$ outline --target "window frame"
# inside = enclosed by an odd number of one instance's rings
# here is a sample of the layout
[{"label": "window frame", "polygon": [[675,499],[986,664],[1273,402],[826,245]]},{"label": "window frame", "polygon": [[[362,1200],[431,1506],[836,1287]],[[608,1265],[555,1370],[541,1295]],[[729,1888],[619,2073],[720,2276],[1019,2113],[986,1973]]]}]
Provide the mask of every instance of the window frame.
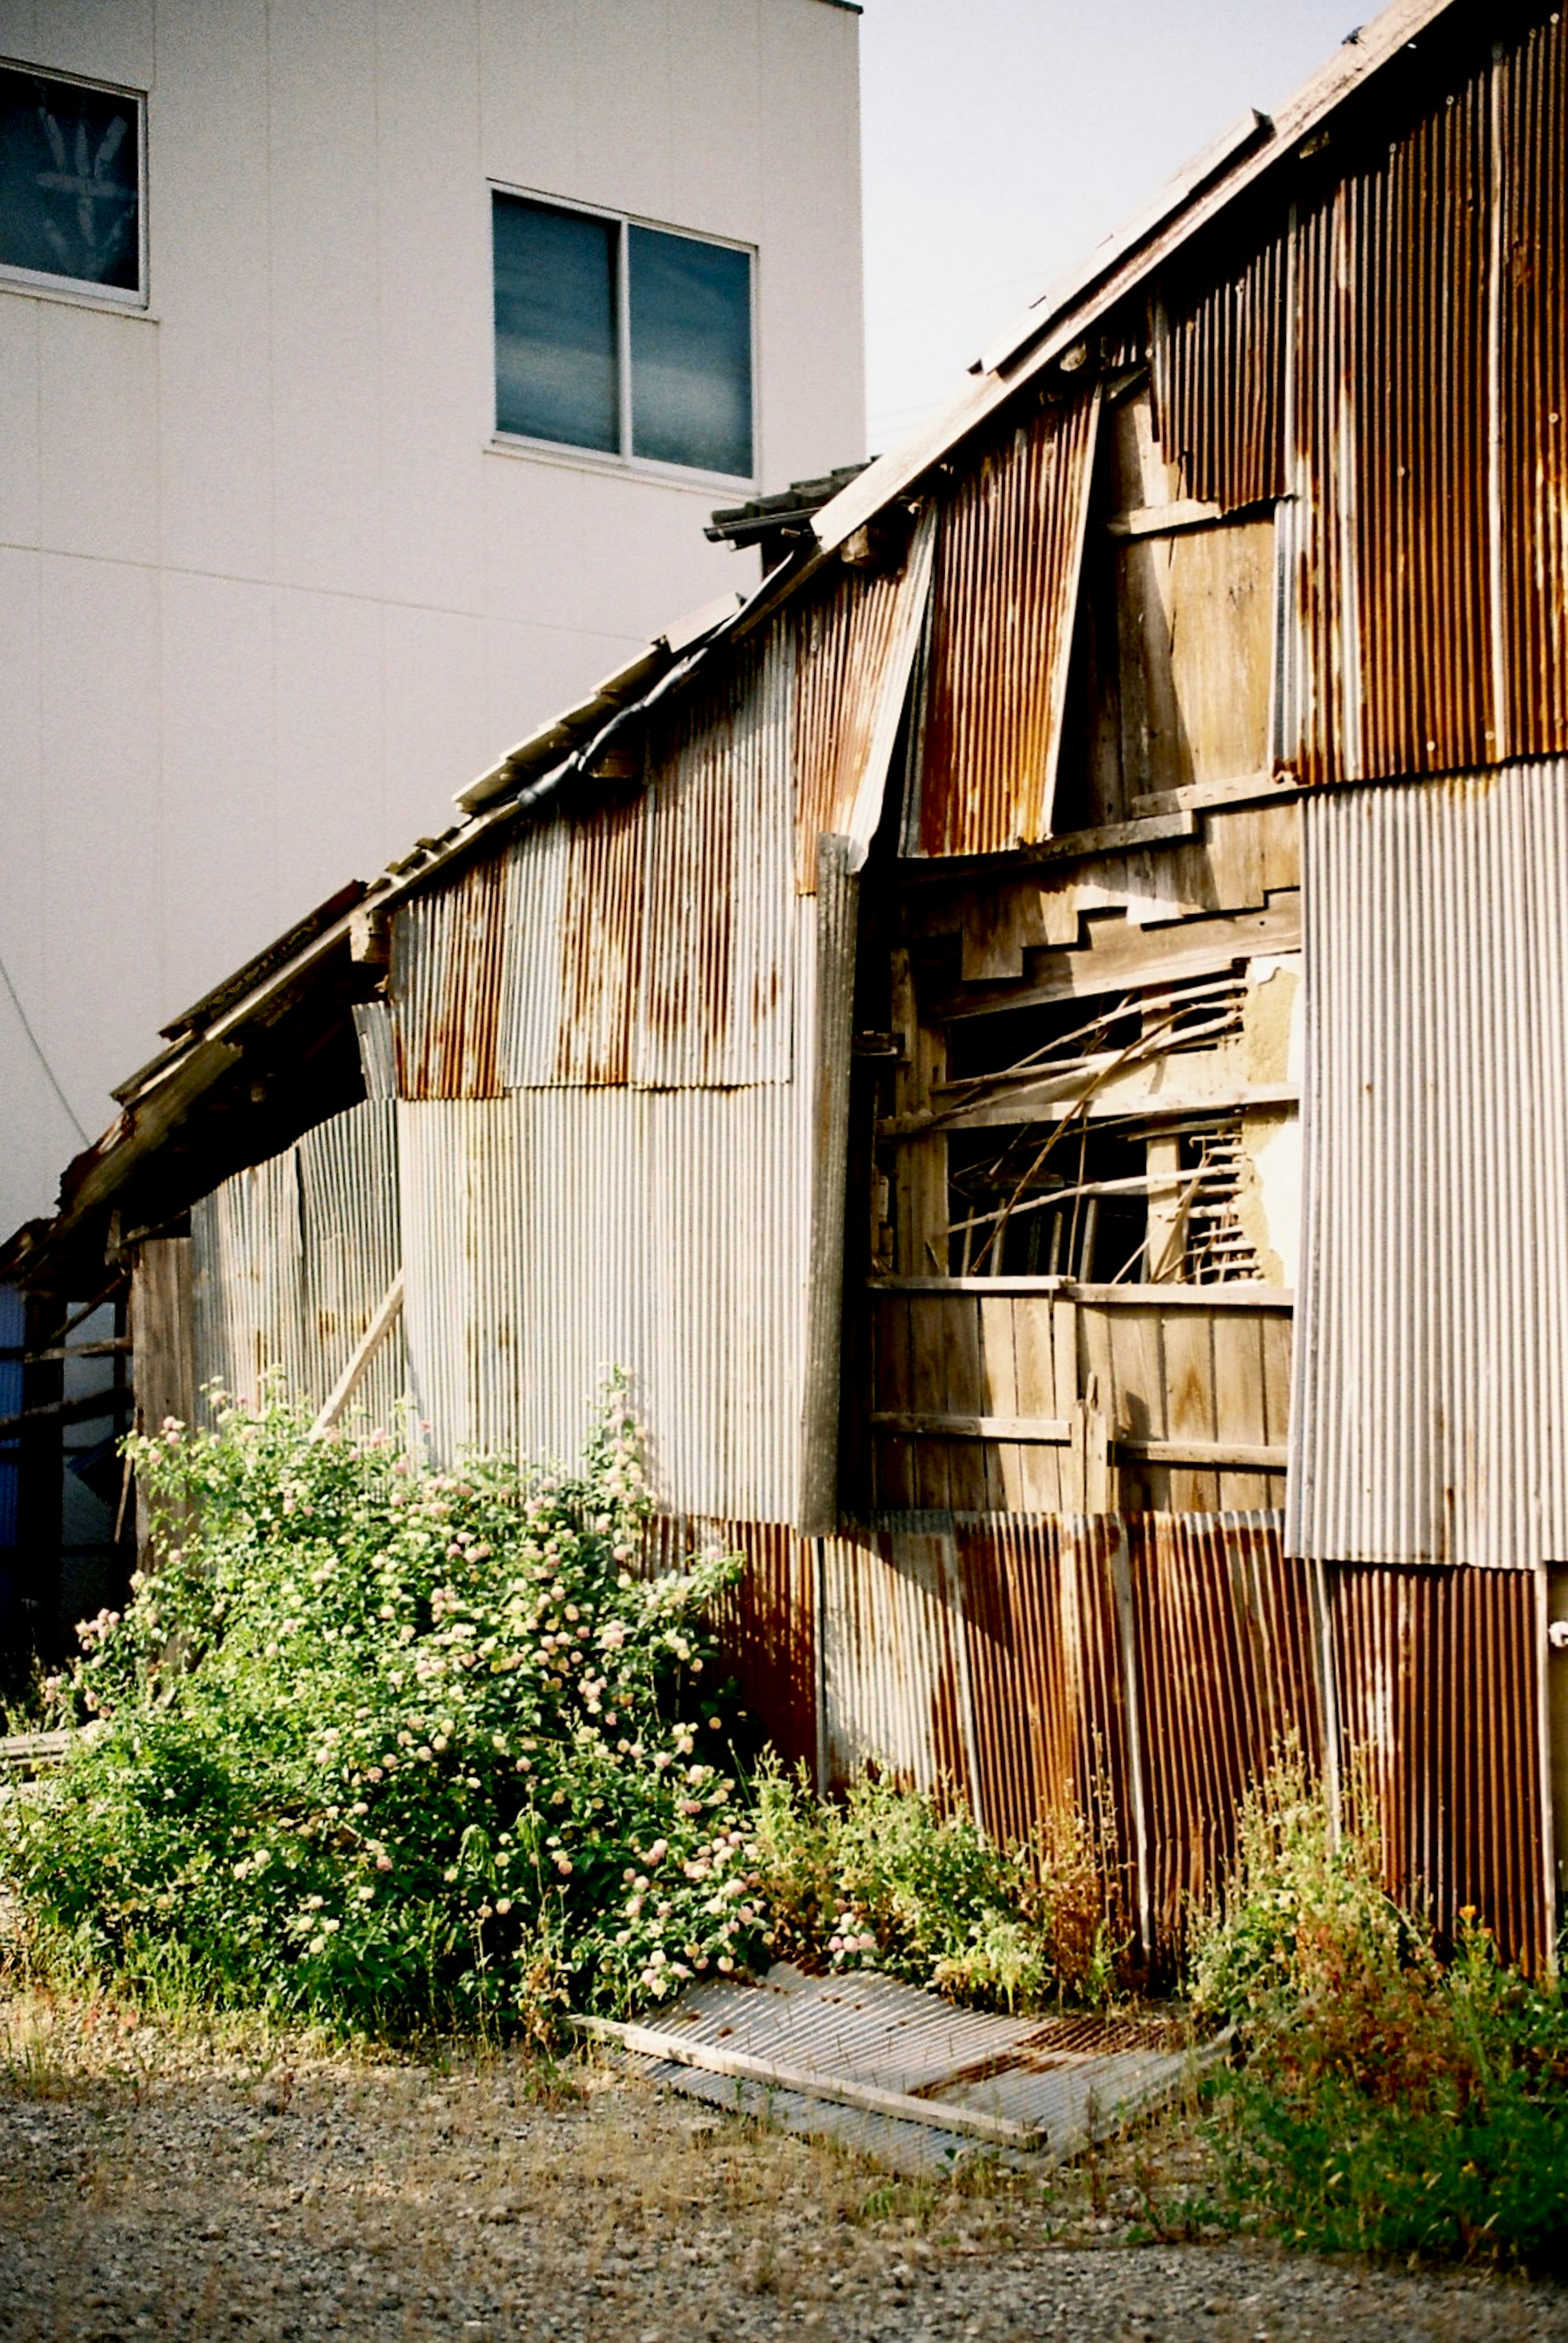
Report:
[{"label": "window frame", "polygon": [[34,61],[0,54],[0,69],[131,101],[136,110],[137,176],[136,288],[101,286],[88,279],[34,270],[0,259],[0,287],[45,297],[62,297],[122,313],[146,312],[150,305],[148,218],[148,127],[149,93],[133,86],[49,66]]},{"label": "window frame", "polygon": [[[680,486],[700,488],[755,487],[761,477],[759,378],[759,246],[745,240],[679,226],[643,215],[566,197],[492,177],[486,182],[486,225],[490,276],[490,447],[497,452],[518,454]],[[617,228],[615,322],[618,448],[610,451],[504,429],[496,418],[498,359],[495,300],[494,196],[513,196],[551,211],[612,223]],[[752,469],[747,474],[718,472],[635,454],[632,444],[629,231],[635,227],[744,254],[748,256],[750,432]]]}]

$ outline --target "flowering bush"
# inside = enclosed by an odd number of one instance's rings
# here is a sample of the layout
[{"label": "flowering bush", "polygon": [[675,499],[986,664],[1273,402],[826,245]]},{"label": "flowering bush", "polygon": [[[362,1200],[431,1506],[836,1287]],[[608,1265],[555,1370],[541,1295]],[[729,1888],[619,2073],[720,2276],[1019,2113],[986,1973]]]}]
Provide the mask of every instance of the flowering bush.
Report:
[{"label": "flowering bush", "polygon": [[766,1962],[769,1936],[725,1752],[701,1618],[736,1564],[712,1557],[657,1583],[635,1575],[646,1501],[634,1428],[613,1389],[578,1475],[563,1479],[494,1463],[423,1475],[381,1437],[311,1439],[305,1416],[275,1395],[255,1412],[221,1403],[214,1432],[187,1433],[176,1424],[130,1444],[166,1557],[126,1607],[85,1625],[82,1657],[53,1690],[62,1717],[101,1721],[58,1777],[0,1818],[0,1859],[47,1948],[201,1997],[386,2028],[493,2017],[544,2028],[563,2002],[608,2011],[671,1994],[689,1976]]}]

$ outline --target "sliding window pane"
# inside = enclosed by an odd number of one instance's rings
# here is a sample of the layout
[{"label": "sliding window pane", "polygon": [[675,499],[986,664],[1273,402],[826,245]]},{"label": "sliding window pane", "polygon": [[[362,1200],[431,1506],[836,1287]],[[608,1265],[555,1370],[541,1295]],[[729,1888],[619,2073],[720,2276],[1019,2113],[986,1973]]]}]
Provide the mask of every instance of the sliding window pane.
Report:
[{"label": "sliding window pane", "polygon": [[11,68],[0,68],[0,264],[100,287],[136,293],[140,286],[138,103],[135,98],[50,79]]},{"label": "sliding window pane", "polygon": [[750,262],[745,252],[635,226],[629,229],[630,359],[633,452],[638,457],[749,478],[752,471]]},{"label": "sliding window pane", "polygon": [[616,345],[617,223],[560,211],[497,192],[493,196],[498,429],[577,447],[618,452],[620,444]]}]

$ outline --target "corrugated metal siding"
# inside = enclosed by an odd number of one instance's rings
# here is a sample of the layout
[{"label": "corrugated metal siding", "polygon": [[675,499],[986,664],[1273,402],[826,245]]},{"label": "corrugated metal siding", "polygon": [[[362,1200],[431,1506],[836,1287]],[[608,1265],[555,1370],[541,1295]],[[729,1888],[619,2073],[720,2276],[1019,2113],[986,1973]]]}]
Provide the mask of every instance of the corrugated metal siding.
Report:
[{"label": "corrugated metal siding", "polygon": [[947,1782],[973,1799],[972,1731],[960,1591],[950,1536],[914,1531],[822,1540],[822,1632],[827,1770],[830,1784],[845,1784],[873,1765],[925,1792]]},{"label": "corrugated metal siding", "polygon": [[1292,1551],[1328,1560],[1452,1562],[1521,1568],[1568,1552],[1568,764],[1559,761],[1467,780],[1342,792],[1308,800],[1303,837],[1308,1051],[1305,1100],[1307,1162],[1288,1537]]},{"label": "corrugated metal siding", "polygon": [[651,715],[648,784],[622,800],[602,793],[528,829],[509,848],[397,912],[390,990],[401,1097],[411,1099],[496,1099],[505,1091],[548,1086],[718,1087],[790,1081],[793,1061],[792,648],[780,628],[764,649],[745,653],[723,680]]},{"label": "corrugated metal siding", "polygon": [[[281,1367],[291,1393],[313,1406],[324,1401],[397,1273],[399,1263],[397,1156],[393,1105],[370,1101],[321,1124],[277,1157],[236,1174],[192,1207],[193,1291],[197,1383],[220,1382],[230,1394],[253,1401],[267,1371]],[[353,1403],[373,1423],[393,1430],[406,1380],[401,1333],[395,1328],[373,1361]]]},{"label": "corrugated metal siding", "polygon": [[1323,1756],[1323,1708],[1319,1664],[1321,1633],[1312,1566],[1282,1556],[1277,1515],[1217,1514],[1131,1517],[1130,1568],[1146,1815],[1150,1913],[1154,1941],[1166,1948],[1180,1943],[1189,1904],[1212,1895],[1235,1855],[1237,1807],[1246,1791],[1292,1739],[1316,1772]]},{"label": "corrugated metal siding", "polygon": [[1568,28],[1560,13],[1532,32],[1502,68],[1502,136],[1510,166],[1504,182],[1505,213],[1500,225],[1503,264],[1497,312],[1503,400],[1502,431],[1495,451],[1502,510],[1502,560],[1505,567],[1506,680],[1513,729],[1508,745],[1514,753],[1568,749]]},{"label": "corrugated metal siding", "polygon": [[1546,1894],[1540,1740],[1537,1589],[1533,1573],[1456,1570],[1344,1569],[1332,1574],[1334,1644],[1344,1780],[1362,1773],[1372,1795],[1390,1887],[1424,1895],[1440,1928],[1452,1935],[1467,1906],[1493,1926],[1506,1956],[1539,1968],[1546,1959],[1553,1921]]},{"label": "corrugated metal siding", "polygon": [[[400,1105],[407,1333],[418,1405],[441,1458],[466,1446],[575,1460],[605,1373],[624,1366],[650,1433],[652,1474],[662,1503],[681,1512],[773,1522],[796,1516],[811,1172],[809,1084],[729,1091],[538,1090],[495,1101],[419,1101]],[[809,1002],[809,949],[796,980]]]},{"label": "corrugated metal siding", "polygon": [[384,998],[354,1005],[353,1016],[367,1099],[389,1101],[397,1095],[396,1057],[388,1004]]},{"label": "corrugated metal siding", "polygon": [[1211,267],[1194,291],[1179,300],[1173,314],[1156,302],[1150,321],[1149,351],[1156,426],[1167,461],[1180,464],[1188,494],[1229,511],[1280,497],[1286,489],[1285,406],[1279,394],[1286,356],[1288,246],[1277,240],[1227,266]]},{"label": "corrugated metal siding", "polygon": [[970,453],[964,476],[940,515],[918,794],[907,840],[911,850],[932,857],[1000,852],[1050,836],[1099,407],[1098,388],[1063,407],[1042,409],[994,445]]},{"label": "corrugated metal siding", "polygon": [[824,592],[798,599],[790,613],[796,663],[794,745],[796,806],[796,884],[801,893],[814,892],[817,881],[817,840],[821,834],[848,837],[857,849],[850,868],[860,869],[880,817],[887,779],[929,600],[935,531],[929,509],[917,525],[902,569],[893,574],[841,570]]},{"label": "corrugated metal siding", "polygon": [[1158,427],[1191,495],[1229,505],[1282,495],[1278,760],[1312,782],[1442,773],[1568,749],[1568,337],[1563,331],[1568,171],[1568,27],[1555,18],[1431,100],[1421,116],[1347,137],[1336,182],[1259,226],[1253,251],[1231,259],[1214,240],[1196,246],[1169,273],[1150,333]]},{"label": "corrugated metal siding", "polygon": [[451,1098],[499,1096],[502,1086],[498,1065],[498,1019],[506,921],[505,863],[487,856],[449,883],[418,894],[400,909],[392,923],[390,995],[399,1095],[409,1097]]},{"label": "corrugated metal siding", "polygon": [[746,1701],[781,1748],[805,1756],[816,1728],[814,1660],[820,1643],[824,1779],[839,1787],[870,1765],[921,1786],[960,1790],[993,1837],[1019,1842],[1054,1817],[1088,1816],[1111,1874],[1112,1915],[1164,1971],[1179,1954],[1191,1902],[1212,1893],[1235,1853],[1238,1803],[1292,1738],[1314,1770],[1332,1755],[1334,1779],[1370,1787],[1391,1891],[1426,1901],[1439,1927],[1452,1933],[1466,1903],[1492,1926],[1506,1956],[1543,1964],[1547,1929],[1533,1592],[1528,1574],[1321,1568],[1285,1556],[1278,1514],[910,1517],[910,1525],[814,1541],[740,1523],[656,1524],[655,1557],[676,1556],[711,1537],[748,1554],[728,1647],[743,1653]]},{"label": "corrugated metal siding", "polygon": [[972,1803],[988,1831],[1000,1840],[1025,1841],[1051,1815],[1089,1817],[1114,1880],[1114,1902],[1123,1922],[1139,1912],[1139,1847],[1122,1640],[1111,1554],[1123,1540],[1124,1525],[1113,1517],[1070,1523],[1060,1516],[956,1517],[954,1530],[962,1593],[977,1769]]},{"label": "corrugated metal siding", "polygon": [[814,1542],[779,1523],[655,1514],[648,1524],[643,1564],[649,1575],[669,1574],[686,1566],[692,1557],[714,1551],[743,1556],[743,1574],[719,1604],[716,1624],[720,1652],[734,1677],[743,1710],[755,1729],[764,1730],[787,1766],[803,1764],[814,1774],[818,1754],[818,1688]]}]

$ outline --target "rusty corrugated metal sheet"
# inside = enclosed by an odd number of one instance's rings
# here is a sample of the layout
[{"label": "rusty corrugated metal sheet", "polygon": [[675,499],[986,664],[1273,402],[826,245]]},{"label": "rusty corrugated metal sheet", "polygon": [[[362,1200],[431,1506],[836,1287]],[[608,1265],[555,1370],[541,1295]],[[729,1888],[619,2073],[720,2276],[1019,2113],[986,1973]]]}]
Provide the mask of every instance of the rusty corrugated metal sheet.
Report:
[{"label": "rusty corrugated metal sheet", "polygon": [[1317,1574],[1312,1565],[1282,1555],[1277,1514],[1131,1515],[1127,1524],[1149,1878],[1148,1916],[1155,1948],[1169,1954],[1181,1944],[1190,1904],[1213,1896],[1235,1855],[1237,1811],[1242,1796],[1293,1741],[1316,1772],[1322,1765],[1324,1735]]},{"label": "rusty corrugated metal sheet", "polygon": [[973,1725],[960,1584],[952,1538],[942,1531],[909,1530],[822,1540],[822,1636],[826,1769],[829,1785],[840,1786],[872,1766],[928,1793],[948,1785],[972,1801],[974,1792]]},{"label": "rusty corrugated metal sheet", "polygon": [[933,857],[1000,852],[1050,836],[1099,407],[1097,387],[1062,406],[1047,407],[967,458],[965,472],[940,515],[916,802],[908,809],[908,850]]},{"label": "rusty corrugated metal sheet", "polygon": [[[232,1395],[254,1401],[269,1369],[282,1368],[291,1393],[314,1407],[325,1400],[399,1268],[398,1180],[394,1109],[389,1102],[368,1101],[319,1124],[282,1154],[236,1174],[192,1207],[193,1293],[197,1385],[217,1380]],[[401,1333],[395,1328],[372,1363],[353,1403],[373,1423],[394,1430],[406,1380]]]},{"label": "rusty corrugated metal sheet", "polygon": [[917,524],[902,566],[897,572],[840,570],[824,588],[793,605],[789,615],[795,648],[794,750],[798,890],[813,893],[817,883],[817,840],[821,834],[849,837],[858,850],[850,868],[859,869],[880,817],[887,779],[930,590],[934,518],[928,508]]},{"label": "rusty corrugated metal sheet", "polygon": [[1115,1519],[1070,1522],[1060,1516],[957,1517],[954,1529],[962,1592],[976,1762],[975,1812],[989,1834],[1000,1841],[1024,1842],[1052,1816],[1089,1818],[1114,1882],[1113,1903],[1123,1921],[1139,1912],[1139,1850],[1122,1641],[1110,1550],[1122,1532]]},{"label": "rusty corrugated metal sheet", "polygon": [[[797,1513],[810,1210],[810,1090],[806,1082],[719,1090],[539,1089],[493,1101],[406,1101],[398,1107],[404,1198],[405,1320],[419,1412],[442,1460],[466,1447],[569,1461],[578,1456],[597,1393],[610,1368],[626,1368],[649,1433],[651,1476],[661,1504],[729,1520],[790,1521]],[[809,1017],[811,979],[808,932],[795,981]],[[815,905],[803,901],[798,914],[809,930]]]},{"label": "rusty corrugated metal sheet", "polygon": [[491,1099],[501,1092],[498,1057],[502,958],[506,935],[506,868],[500,858],[485,857],[451,881],[416,896],[401,908],[393,922],[390,988],[398,1094],[407,1097]]},{"label": "rusty corrugated metal sheet", "polygon": [[1568,751],[1568,27],[1560,12],[1528,34],[1501,68],[1501,139],[1511,164],[1504,181],[1497,316],[1503,402],[1502,433],[1495,450],[1501,506],[1510,753]]},{"label": "rusty corrugated metal sheet", "polygon": [[1568,341],[1563,330],[1568,170],[1568,34],[1555,17],[1390,121],[1368,125],[1329,150],[1336,176],[1280,205],[1237,258],[1234,226],[1181,256],[1151,306],[1157,426],[1191,495],[1224,505],[1282,496],[1276,758],[1309,782],[1383,779],[1467,769],[1568,748],[1568,465],[1564,465]]},{"label": "rusty corrugated metal sheet", "polygon": [[1390,1889],[1424,1894],[1439,1928],[1452,1936],[1467,1906],[1493,1927],[1504,1956],[1539,1970],[1549,1952],[1553,1916],[1547,1901],[1540,1742],[1537,1584],[1533,1572],[1348,1568],[1332,1574],[1333,1634],[1340,1715],[1342,1773],[1347,1783],[1362,1768],[1372,1790]]},{"label": "rusty corrugated metal sheet", "polygon": [[492,1099],[506,1091],[545,1086],[721,1087],[790,1081],[793,1061],[792,649],[781,627],[763,648],[739,656],[719,681],[658,709],[648,719],[648,780],[628,796],[601,795],[541,822],[441,890],[416,899],[396,914],[390,992],[402,1098]]},{"label": "rusty corrugated metal sheet", "polygon": [[1192,287],[1172,288],[1172,308],[1157,299],[1151,304],[1149,350],[1155,428],[1167,461],[1179,464],[1187,494],[1229,511],[1281,497],[1286,489],[1285,406],[1280,393],[1286,360],[1288,246],[1278,237],[1225,266],[1211,247],[1210,263]]},{"label": "rusty corrugated metal sheet", "polygon": [[745,1554],[747,1569],[719,1623],[721,1641],[756,1720],[791,1761],[824,1755],[826,1785],[839,1788],[869,1765],[921,1786],[960,1790],[992,1837],[1022,1842],[1054,1816],[1087,1815],[1107,1865],[1114,1925],[1133,1934],[1160,1974],[1179,1960],[1191,1908],[1218,1887],[1236,1850],[1238,1805],[1291,1741],[1350,1796],[1370,1788],[1391,1893],[1427,1905],[1445,1933],[1472,1905],[1510,1957],[1539,1968],[1548,1949],[1535,1588],[1531,1574],[1314,1566],[1285,1556],[1277,1513],[912,1517],[905,1529],[856,1530],[820,1542],[758,1523],[664,1518],[650,1524],[648,1566],[665,1569],[709,1544]]},{"label": "rusty corrugated metal sheet", "polygon": [[692,1556],[717,1550],[743,1556],[743,1573],[720,1601],[715,1623],[720,1653],[734,1679],[748,1719],[791,1768],[802,1764],[814,1775],[818,1757],[818,1696],[815,1544],[783,1524],[655,1514],[648,1524],[643,1566],[654,1576],[684,1567]]},{"label": "rusty corrugated metal sheet", "polygon": [[1521,1568],[1568,1552],[1568,761],[1557,760],[1462,780],[1325,793],[1307,800],[1303,834],[1308,1062],[1304,1087],[1307,1165],[1287,1534],[1292,1551],[1330,1561],[1461,1563]]}]

